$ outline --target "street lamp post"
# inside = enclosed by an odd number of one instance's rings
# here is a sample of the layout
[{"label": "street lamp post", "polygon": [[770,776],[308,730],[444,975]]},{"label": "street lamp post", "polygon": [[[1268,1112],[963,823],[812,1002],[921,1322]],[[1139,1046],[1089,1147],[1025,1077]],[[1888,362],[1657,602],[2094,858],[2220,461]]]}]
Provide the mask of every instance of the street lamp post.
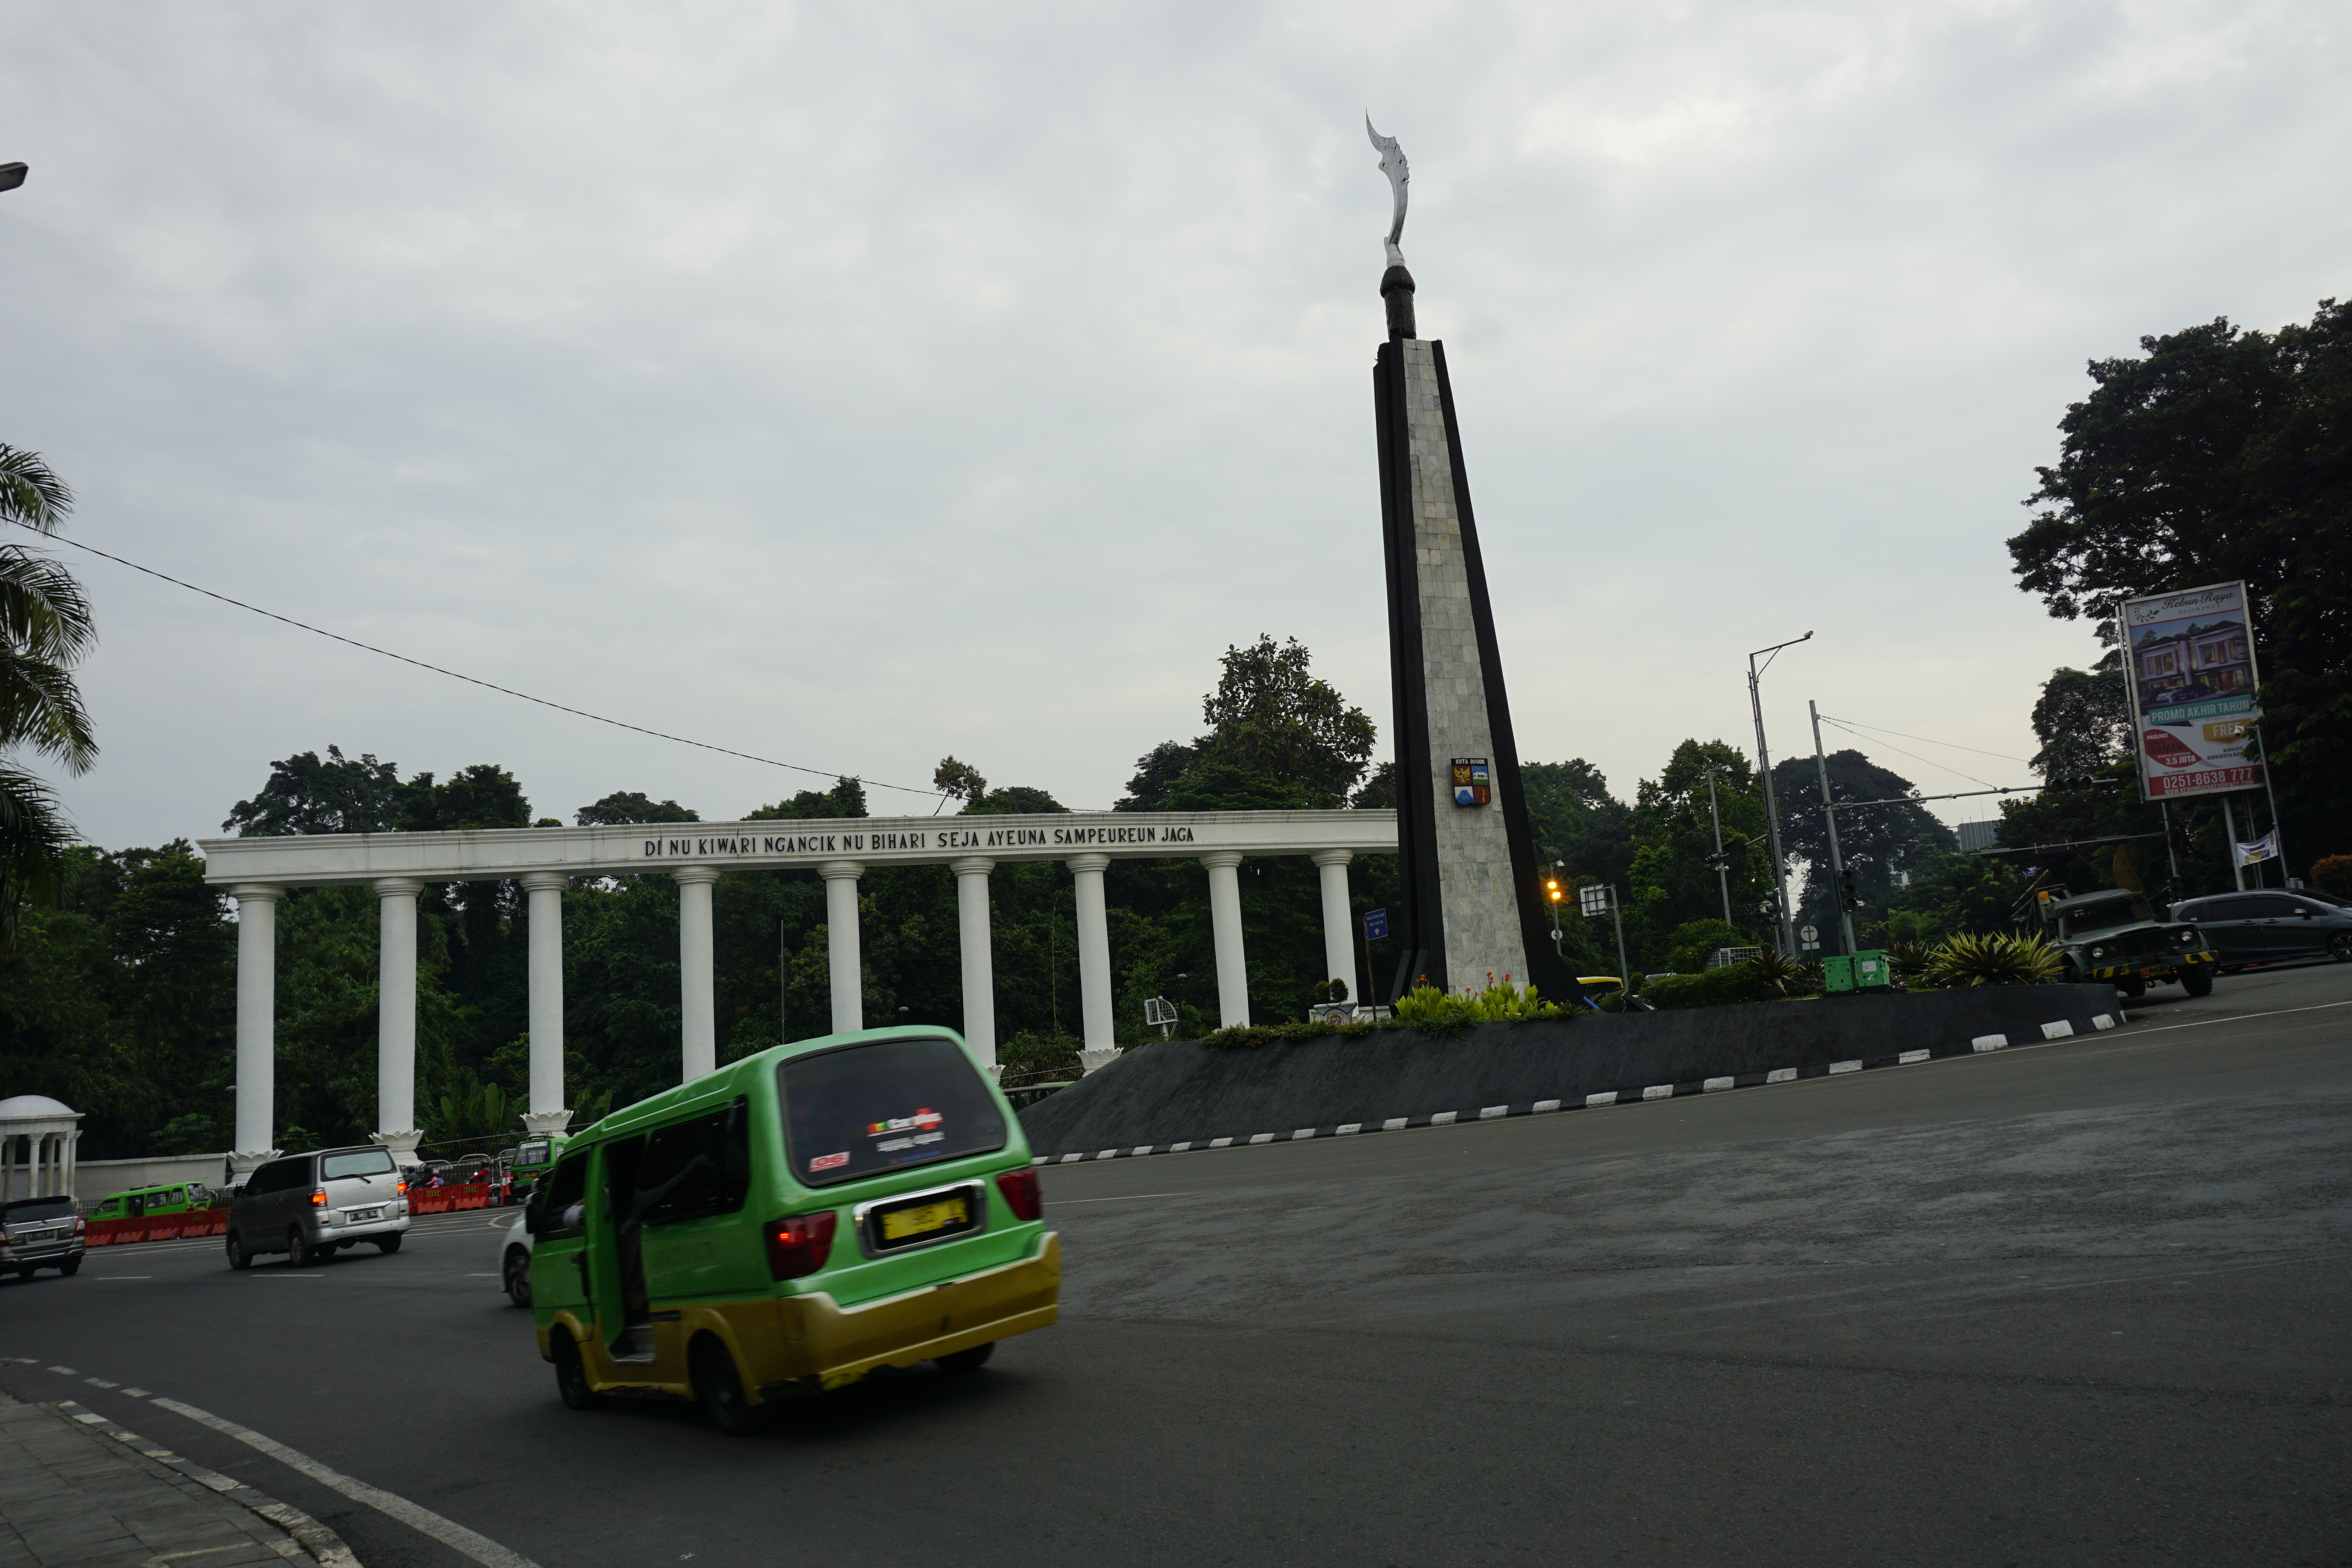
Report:
[{"label": "street lamp post", "polygon": [[[1760,701],[1760,677],[1763,671],[1755,664],[1759,656],[1776,655],[1781,649],[1811,639],[1815,633],[1810,630],[1801,637],[1750,652],[1748,682],[1761,776],[1766,798],[1768,833],[1772,859],[1778,952],[1793,958],[1796,951],[1785,885],[1785,867]],[[1765,668],[1769,668],[1770,658],[1766,659]]]}]

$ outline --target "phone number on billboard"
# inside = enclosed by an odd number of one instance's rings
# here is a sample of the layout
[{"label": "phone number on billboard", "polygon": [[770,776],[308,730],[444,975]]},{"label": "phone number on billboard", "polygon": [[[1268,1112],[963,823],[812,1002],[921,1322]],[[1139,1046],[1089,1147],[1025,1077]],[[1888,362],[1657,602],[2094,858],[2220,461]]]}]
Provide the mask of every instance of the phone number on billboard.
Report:
[{"label": "phone number on billboard", "polygon": [[2250,786],[2258,782],[2257,769],[2252,766],[2157,775],[2150,779],[2151,793],[2159,795],[2189,793],[2204,789]]}]

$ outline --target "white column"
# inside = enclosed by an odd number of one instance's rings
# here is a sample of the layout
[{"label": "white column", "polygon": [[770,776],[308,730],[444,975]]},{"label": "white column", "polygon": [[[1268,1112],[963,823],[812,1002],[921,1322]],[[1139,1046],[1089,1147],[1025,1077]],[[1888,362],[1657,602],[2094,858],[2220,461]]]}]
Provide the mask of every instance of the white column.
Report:
[{"label": "white column", "polygon": [[862,1030],[862,974],[857,888],[864,866],[857,862],[834,861],[819,865],[819,873],[825,882],[832,1032],[844,1033]]},{"label": "white column", "polygon": [[63,1135],[64,1179],[63,1191],[68,1195],[75,1195],[78,1172],[78,1142],[79,1133],[78,1130]]},{"label": "white column", "polygon": [[1080,1057],[1083,1068],[1089,1073],[1113,1061],[1118,1055],[1115,1039],[1112,984],[1103,874],[1110,862],[1108,856],[1097,854],[1074,857],[1066,860],[1075,880],[1076,933],[1080,975],[1083,1038]]},{"label": "white column", "polygon": [[950,863],[957,881],[964,1040],[977,1063],[993,1079],[998,1071],[993,1004],[990,880],[993,861],[974,857]]},{"label": "white column", "polygon": [[49,1134],[42,1133],[34,1136],[33,1148],[32,1195],[37,1198],[48,1195]]},{"label": "white column", "polygon": [[526,873],[520,880],[528,900],[528,1018],[530,1037],[528,1108],[521,1121],[530,1132],[542,1136],[563,1131],[570,1119],[564,1089],[564,1046],[563,961],[562,897],[570,879],[562,872],[537,871]]},{"label": "white column", "polygon": [[238,905],[236,1056],[236,1083],[231,1158],[233,1170],[240,1178],[277,1153],[271,1143],[274,1128],[274,1043],[275,908],[285,889],[272,886],[239,883],[229,889]]},{"label": "white column", "polygon": [[711,889],[719,873],[707,865],[678,868],[672,873],[680,889],[679,922],[680,946],[682,1082],[692,1082],[716,1070],[714,969]]},{"label": "white column", "polygon": [[1237,873],[1243,857],[1240,851],[1216,851],[1200,857],[1207,869],[1221,1019],[1223,1026],[1245,1026],[1249,1022],[1249,999]]},{"label": "white column", "polygon": [[1350,850],[1341,849],[1318,852],[1311,858],[1319,870],[1325,954],[1326,979],[1338,978],[1348,984],[1349,1000],[1360,1005],[1364,1001],[1356,974],[1348,867],[1353,857]]},{"label": "white column", "polygon": [[377,1129],[370,1136],[391,1152],[397,1165],[413,1164],[422,1135],[415,1115],[416,1005],[417,900],[425,886],[420,880],[384,878],[373,884],[379,900],[380,931]]}]

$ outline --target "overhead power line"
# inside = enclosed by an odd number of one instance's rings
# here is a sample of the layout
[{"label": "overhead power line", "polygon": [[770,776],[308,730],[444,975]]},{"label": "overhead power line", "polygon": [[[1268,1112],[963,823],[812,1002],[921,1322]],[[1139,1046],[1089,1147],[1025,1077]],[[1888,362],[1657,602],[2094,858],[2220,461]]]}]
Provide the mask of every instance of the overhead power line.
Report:
[{"label": "overhead power line", "polygon": [[1821,714],[1822,721],[1854,735],[1858,739],[1871,739],[1874,744],[1895,752],[1932,767],[1954,773],[1958,776],[1983,785],[1990,789],[1998,787],[1964,771],[1892,745],[1885,742],[1864,735],[1845,723]]},{"label": "overhead power line", "polygon": [[[43,533],[45,540],[61,542],[219,602],[376,655],[566,713],[647,736],[823,778],[852,778],[865,785],[925,796],[943,796],[940,790],[902,786],[839,771],[792,763],[640,726],[584,710],[376,647],[219,594],[66,536]],[[28,523],[18,523],[30,531],[42,532]]]},{"label": "overhead power line", "polygon": [[2032,760],[2005,753],[1997,753],[1979,748],[1969,747],[1927,737],[1920,737],[1853,721],[1836,720],[1822,714],[1824,721],[1836,723],[1843,727],[1853,727],[1937,745],[2030,764]]}]

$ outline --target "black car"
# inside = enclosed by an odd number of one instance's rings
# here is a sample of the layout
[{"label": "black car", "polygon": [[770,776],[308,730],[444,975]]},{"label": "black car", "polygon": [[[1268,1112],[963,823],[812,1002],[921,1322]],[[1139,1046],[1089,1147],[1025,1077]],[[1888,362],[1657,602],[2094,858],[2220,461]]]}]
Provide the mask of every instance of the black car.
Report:
[{"label": "black car", "polygon": [[2172,918],[2195,923],[2227,967],[2322,958],[2352,963],[2352,904],[2325,893],[2273,889],[2205,897],[2174,906]]}]

